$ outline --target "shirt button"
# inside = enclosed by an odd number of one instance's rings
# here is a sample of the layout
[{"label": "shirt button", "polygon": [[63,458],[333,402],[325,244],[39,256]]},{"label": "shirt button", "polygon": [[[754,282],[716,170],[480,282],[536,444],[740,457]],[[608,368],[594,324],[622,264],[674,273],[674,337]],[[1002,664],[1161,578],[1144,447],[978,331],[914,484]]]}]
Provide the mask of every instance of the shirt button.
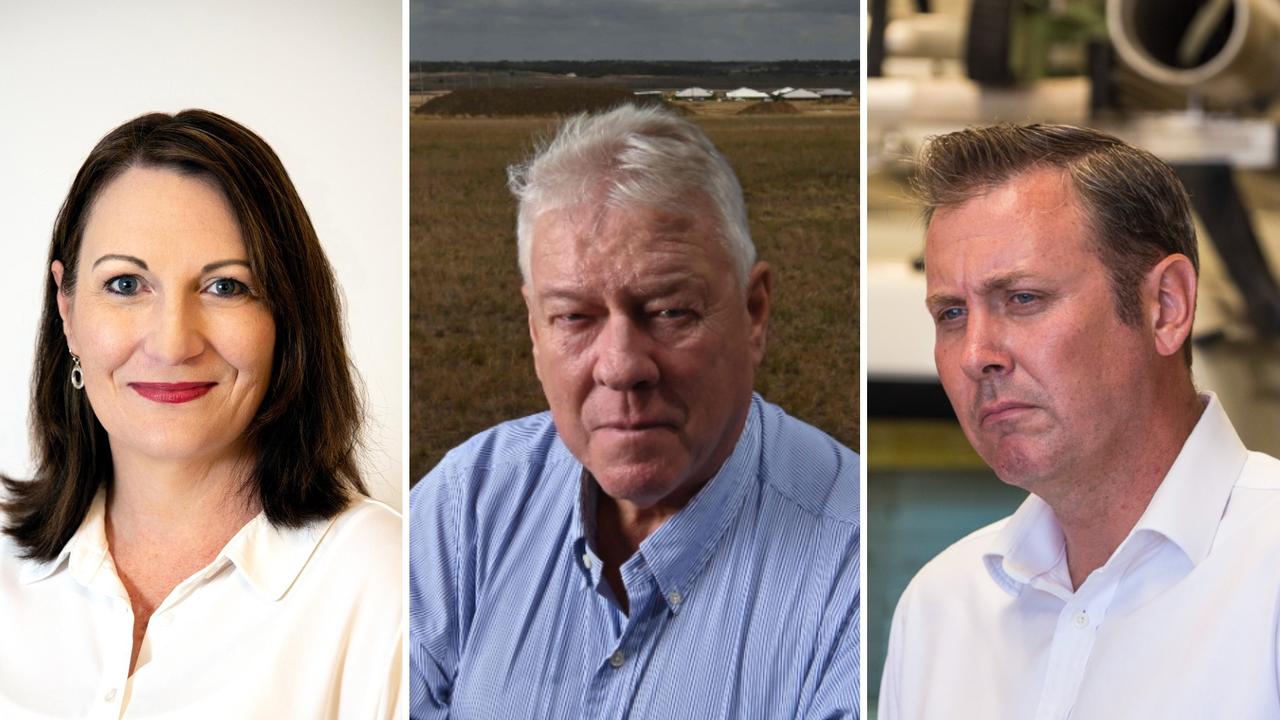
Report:
[{"label": "shirt button", "polygon": [[614,668],[620,668],[625,662],[625,654],[620,650],[616,650],[609,659],[609,664]]},{"label": "shirt button", "polygon": [[589,554],[584,554],[582,557],[582,562],[585,569],[590,570],[592,566],[592,562],[591,558]]},{"label": "shirt button", "polygon": [[1076,613],[1073,619],[1074,626],[1081,629],[1086,628],[1089,624],[1089,620],[1087,614],[1083,611]]},{"label": "shirt button", "polygon": [[677,591],[670,591],[667,596],[669,603],[677,606],[681,604],[683,600],[682,595]]},{"label": "shirt button", "polygon": [[115,688],[111,688],[104,696],[104,702],[110,702],[114,700],[118,691]]}]

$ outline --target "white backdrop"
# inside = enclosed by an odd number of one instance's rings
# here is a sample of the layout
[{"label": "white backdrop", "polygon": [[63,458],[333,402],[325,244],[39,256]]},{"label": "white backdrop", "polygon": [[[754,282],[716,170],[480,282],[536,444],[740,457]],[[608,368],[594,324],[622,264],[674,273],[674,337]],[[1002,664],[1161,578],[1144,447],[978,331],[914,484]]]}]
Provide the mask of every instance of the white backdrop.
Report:
[{"label": "white backdrop", "polygon": [[365,474],[373,495],[400,510],[404,474],[402,464],[402,162],[403,112],[401,3],[397,0],[226,0],[201,4],[154,0],[117,2],[0,0],[0,249],[5,269],[0,335],[0,471],[28,478],[32,471],[27,428],[28,389],[50,229],[60,204],[87,152],[109,130],[141,113],[199,107],[222,113],[253,129],[276,150],[296,185],[337,274],[346,304],[349,342],[367,397]]}]

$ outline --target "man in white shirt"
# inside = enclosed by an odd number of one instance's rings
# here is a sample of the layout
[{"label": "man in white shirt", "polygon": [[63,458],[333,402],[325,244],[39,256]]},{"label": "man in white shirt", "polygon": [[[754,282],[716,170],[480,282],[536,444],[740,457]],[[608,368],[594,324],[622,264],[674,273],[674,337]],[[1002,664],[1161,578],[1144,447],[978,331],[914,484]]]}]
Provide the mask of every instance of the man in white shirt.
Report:
[{"label": "man in white shirt", "polygon": [[1155,157],[1091,129],[1043,126],[975,128],[936,138],[922,154],[917,185],[926,209],[927,305],[936,322],[935,358],[939,376],[969,441],[1002,480],[1032,493],[1014,515],[964,538],[926,565],[903,593],[894,617],[880,700],[880,720],[928,718],[1280,718],[1277,636],[1280,617],[1280,461],[1245,449],[1214,395],[1197,393],[1192,381],[1189,340],[1195,307],[1198,265],[1195,234],[1185,193],[1173,172]]}]

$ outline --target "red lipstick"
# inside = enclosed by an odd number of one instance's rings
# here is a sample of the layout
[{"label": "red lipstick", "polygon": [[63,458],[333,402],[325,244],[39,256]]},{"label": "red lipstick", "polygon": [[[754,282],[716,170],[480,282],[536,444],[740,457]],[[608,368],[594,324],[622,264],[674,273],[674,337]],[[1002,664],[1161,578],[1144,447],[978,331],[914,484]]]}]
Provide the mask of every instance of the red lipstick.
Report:
[{"label": "red lipstick", "polygon": [[128,383],[133,390],[143,397],[156,402],[171,404],[178,404],[187,402],[200,398],[209,392],[218,383],[212,382],[149,383],[140,382]]}]

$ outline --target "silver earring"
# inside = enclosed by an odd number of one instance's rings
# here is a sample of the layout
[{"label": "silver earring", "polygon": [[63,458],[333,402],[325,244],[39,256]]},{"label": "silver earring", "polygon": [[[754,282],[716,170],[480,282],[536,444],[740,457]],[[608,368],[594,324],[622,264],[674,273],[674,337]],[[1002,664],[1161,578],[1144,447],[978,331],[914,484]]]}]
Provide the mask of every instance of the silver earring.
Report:
[{"label": "silver earring", "polygon": [[78,390],[84,388],[83,373],[80,360],[75,354],[71,354],[74,365],[71,371],[70,378],[71,385]]}]

